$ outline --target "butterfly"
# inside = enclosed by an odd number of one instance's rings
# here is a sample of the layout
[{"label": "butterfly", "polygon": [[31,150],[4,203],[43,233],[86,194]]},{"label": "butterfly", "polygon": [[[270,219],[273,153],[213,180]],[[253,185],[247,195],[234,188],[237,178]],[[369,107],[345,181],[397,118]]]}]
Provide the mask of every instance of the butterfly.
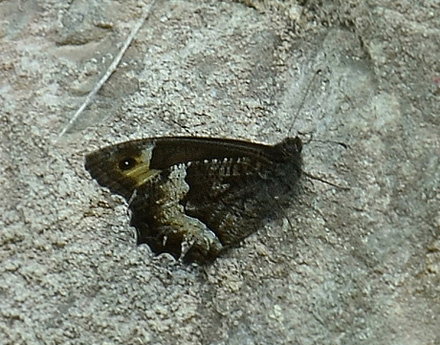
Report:
[{"label": "butterfly", "polygon": [[100,185],[125,198],[131,213],[131,225],[136,228],[138,244],[146,243],[155,254],[168,253],[185,262],[210,263],[227,249],[235,245],[261,227],[267,218],[279,214],[280,205],[293,199],[302,169],[302,143],[299,137],[289,137],[274,145],[255,143],[241,140],[197,137],[158,137],[129,141],[100,149],[87,155],[85,161],[85,168]]}]

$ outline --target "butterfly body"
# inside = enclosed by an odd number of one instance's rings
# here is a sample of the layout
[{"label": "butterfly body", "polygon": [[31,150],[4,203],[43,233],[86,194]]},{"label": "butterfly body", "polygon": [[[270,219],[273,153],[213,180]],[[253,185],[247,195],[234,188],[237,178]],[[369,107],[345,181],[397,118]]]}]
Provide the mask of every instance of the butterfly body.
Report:
[{"label": "butterfly body", "polygon": [[189,262],[207,263],[212,261],[225,249],[236,244],[259,228],[266,217],[275,214],[281,203],[293,197],[294,187],[301,174],[301,140],[297,138],[288,138],[275,145],[267,145],[238,140],[211,138],[183,137],[160,137],[130,141],[107,147],[87,155],[85,167],[99,184],[122,196],[128,201],[131,212],[131,225],[137,229],[137,244],[147,243],[153,251],[158,254],[165,252]]}]

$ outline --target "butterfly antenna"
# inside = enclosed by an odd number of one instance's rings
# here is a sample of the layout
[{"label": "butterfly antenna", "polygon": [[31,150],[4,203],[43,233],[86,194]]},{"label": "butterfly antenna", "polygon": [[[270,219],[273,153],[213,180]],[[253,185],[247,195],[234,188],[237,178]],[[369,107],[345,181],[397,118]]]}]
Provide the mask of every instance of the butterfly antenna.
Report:
[{"label": "butterfly antenna", "polygon": [[322,70],[323,69],[318,69],[315,73],[313,77],[309,83],[306,89],[303,97],[300,104],[294,117],[294,119],[288,131],[288,136],[290,136],[290,134],[295,124],[296,119],[298,118],[299,114],[303,107],[308,94],[311,87],[314,82],[317,75],[321,74]]},{"label": "butterfly antenna", "polygon": [[337,141],[331,140],[327,140],[325,141],[317,139],[313,139],[314,142],[325,143],[329,143],[339,145],[343,147],[344,149],[348,149],[351,147],[345,143]]},{"label": "butterfly antenna", "polygon": [[316,180],[322,183],[324,183],[339,189],[344,190],[350,190],[350,188],[348,187],[344,187],[333,183],[319,177],[313,175],[304,171],[301,173],[308,177],[314,180]]},{"label": "butterfly antenna", "polygon": [[[322,178],[313,175],[305,171],[302,171],[302,174],[310,178],[311,179],[327,184],[342,190],[350,190],[350,188],[348,187],[343,187],[328,181]],[[313,132],[308,142],[312,141],[324,143],[329,143],[329,142],[334,144],[341,145],[344,149],[348,149],[349,147],[348,145],[342,142],[334,141],[324,141],[316,139],[313,139]]]},{"label": "butterfly antenna", "polygon": [[[313,133],[311,133],[310,138],[305,143],[307,144],[313,141],[314,142],[324,143],[327,144],[329,143],[339,145],[346,149],[350,148],[350,146],[343,142],[331,140],[325,140],[314,139],[313,137]],[[297,133],[303,135],[308,134],[304,132],[299,132]]]}]

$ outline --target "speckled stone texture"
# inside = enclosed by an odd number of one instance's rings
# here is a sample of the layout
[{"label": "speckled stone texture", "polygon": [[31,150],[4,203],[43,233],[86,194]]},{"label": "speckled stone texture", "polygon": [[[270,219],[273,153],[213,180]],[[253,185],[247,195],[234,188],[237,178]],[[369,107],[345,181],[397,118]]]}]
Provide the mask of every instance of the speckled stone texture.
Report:
[{"label": "speckled stone texture", "polygon": [[[0,192],[0,344],[271,344],[342,344],[417,345],[440,344],[440,168],[440,70],[438,54],[440,45],[440,4],[436,1],[250,1],[160,0],[128,49],[115,72],[64,137],[57,137],[102,75],[145,10],[146,3],[136,0],[104,1],[22,1],[0,1]],[[237,138],[272,144],[298,134],[305,143],[303,151],[304,171],[350,190],[342,189],[304,177],[298,199],[286,210],[284,220],[268,219],[264,227],[209,266],[185,265],[166,255],[154,256],[145,244],[137,247],[124,200],[100,188],[83,168],[85,154],[114,142],[163,135],[192,135]]]}]

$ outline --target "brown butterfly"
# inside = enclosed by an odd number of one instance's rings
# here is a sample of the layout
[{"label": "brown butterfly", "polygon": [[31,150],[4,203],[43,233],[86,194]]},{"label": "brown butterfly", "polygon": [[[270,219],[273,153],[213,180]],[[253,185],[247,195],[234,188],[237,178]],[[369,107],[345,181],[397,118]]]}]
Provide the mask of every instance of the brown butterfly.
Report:
[{"label": "brown butterfly", "polygon": [[155,254],[166,252],[187,262],[207,263],[213,261],[223,250],[236,244],[259,228],[266,217],[276,215],[281,204],[294,198],[295,186],[301,175],[302,162],[301,155],[302,143],[298,137],[286,139],[275,145],[267,145],[238,140],[213,138],[187,137],[159,137],[129,141],[101,149],[86,156],[85,167],[99,184],[127,199],[131,213],[131,225],[137,229],[137,244],[147,243]]}]

